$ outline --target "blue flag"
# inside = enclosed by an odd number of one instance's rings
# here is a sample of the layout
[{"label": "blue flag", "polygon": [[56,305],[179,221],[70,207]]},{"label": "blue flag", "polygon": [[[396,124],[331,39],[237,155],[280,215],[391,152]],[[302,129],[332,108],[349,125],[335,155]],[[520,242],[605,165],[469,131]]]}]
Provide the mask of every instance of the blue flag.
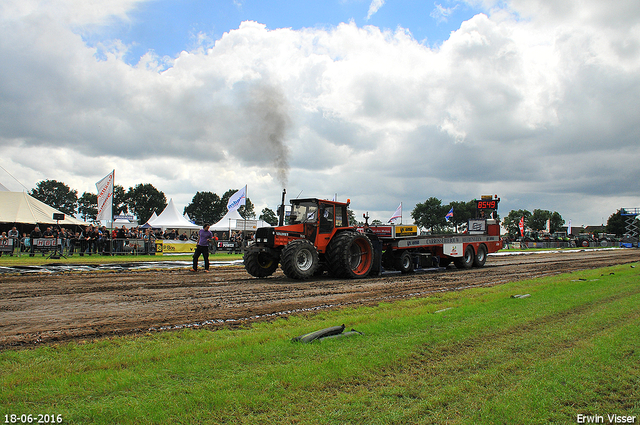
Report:
[{"label": "blue flag", "polygon": [[448,223],[450,219],[453,218],[453,206],[447,214],[446,214],[445,218]]}]

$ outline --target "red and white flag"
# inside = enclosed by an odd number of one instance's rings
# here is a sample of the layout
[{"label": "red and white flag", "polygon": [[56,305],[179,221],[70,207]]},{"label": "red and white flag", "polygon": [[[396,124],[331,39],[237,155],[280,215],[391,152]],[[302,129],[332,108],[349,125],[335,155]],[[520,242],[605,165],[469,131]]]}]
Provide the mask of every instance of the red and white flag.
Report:
[{"label": "red and white flag", "polygon": [[98,193],[97,197],[98,201],[98,211],[97,220],[105,220],[110,222],[113,221],[113,191],[114,187],[115,169],[112,172],[96,183]]},{"label": "red and white flag", "polygon": [[519,222],[519,227],[521,234],[522,237],[524,237],[524,215]]},{"label": "red and white flag", "polygon": [[395,223],[395,220],[400,219],[401,221],[402,215],[402,203],[400,203],[400,204],[393,215],[392,216],[389,220],[388,222],[391,223]]}]

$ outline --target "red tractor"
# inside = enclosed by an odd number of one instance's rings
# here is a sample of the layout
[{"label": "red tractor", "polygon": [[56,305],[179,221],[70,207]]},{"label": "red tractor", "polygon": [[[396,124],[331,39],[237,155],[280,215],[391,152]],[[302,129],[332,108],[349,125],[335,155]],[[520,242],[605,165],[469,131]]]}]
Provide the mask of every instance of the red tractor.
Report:
[{"label": "red tractor", "polygon": [[271,227],[259,228],[255,235],[255,244],[249,247],[244,256],[245,269],[253,276],[263,278],[272,275],[280,264],[285,275],[294,279],[307,279],[326,270],[334,277],[347,278],[365,278],[369,273],[374,263],[374,252],[372,243],[366,235],[349,226],[347,210],[350,201],[346,203],[309,198],[292,200],[291,212],[288,225],[282,225],[282,219],[279,227]]}]

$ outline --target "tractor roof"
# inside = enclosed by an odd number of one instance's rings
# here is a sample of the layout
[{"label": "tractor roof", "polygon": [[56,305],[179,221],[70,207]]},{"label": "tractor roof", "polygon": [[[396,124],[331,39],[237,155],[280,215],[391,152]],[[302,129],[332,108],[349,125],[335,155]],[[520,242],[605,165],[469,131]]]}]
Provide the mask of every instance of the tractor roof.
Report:
[{"label": "tractor roof", "polygon": [[349,205],[349,202],[344,202],[332,201],[324,199],[316,198],[297,198],[295,199],[291,199],[290,201],[292,204],[297,203],[308,202],[312,202],[316,203],[319,202],[328,203],[336,205]]}]

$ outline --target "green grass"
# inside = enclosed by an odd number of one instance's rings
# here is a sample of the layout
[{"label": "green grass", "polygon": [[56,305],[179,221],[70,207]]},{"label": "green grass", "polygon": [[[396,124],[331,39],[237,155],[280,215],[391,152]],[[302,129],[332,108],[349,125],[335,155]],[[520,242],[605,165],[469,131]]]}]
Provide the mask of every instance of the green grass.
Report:
[{"label": "green grass", "polygon": [[[61,414],[65,423],[151,423],[326,424],[509,424],[576,423],[577,414],[640,415],[640,306],[639,265],[627,265],[389,303],[297,316],[235,330],[193,330],[159,333],[79,344],[73,343],[0,353],[0,420],[7,414]],[[366,333],[362,336],[307,344],[289,342],[292,337],[342,323]],[[528,293],[529,298],[515,299],[509,295]]]}]

